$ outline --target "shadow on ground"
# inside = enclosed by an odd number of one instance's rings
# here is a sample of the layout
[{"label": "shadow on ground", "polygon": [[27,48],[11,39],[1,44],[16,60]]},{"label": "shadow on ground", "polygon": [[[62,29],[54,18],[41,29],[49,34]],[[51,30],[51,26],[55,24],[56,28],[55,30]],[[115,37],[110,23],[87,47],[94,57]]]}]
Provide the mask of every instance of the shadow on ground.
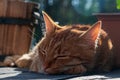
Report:
[{"label": "shadow on ground", "polygon": [[86,74],[74,75],[50,75],[38,73],[30,72],[28,70],[24,69],[16,68],[4,67],[0,67],[0,79],[5,80],[17,80],[15,79],[20,80],[25,80],[34,79],[35,80],[36,79],[51,80],[66,79],[71,79],[69,80],[74,79],[81,79],[79,80],[83,79],[85,80],[88,79],[86,80],[93,79],[113,79],[111,80],[116,79],[120,79],[120,70],[116,70],[108,73],[90,73]]}]

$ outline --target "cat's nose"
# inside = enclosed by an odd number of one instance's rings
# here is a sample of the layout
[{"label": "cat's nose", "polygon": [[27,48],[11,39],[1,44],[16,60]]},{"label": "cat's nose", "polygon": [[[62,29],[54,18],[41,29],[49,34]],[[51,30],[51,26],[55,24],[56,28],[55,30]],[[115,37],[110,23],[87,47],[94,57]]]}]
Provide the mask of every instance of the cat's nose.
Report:
[{"label": "cat's nose", "polygon": [[43,71],[47,74],[55,74],[58,73],[54,70],[50,68],[47,68]]},{"label": "cat's nose", "polygon": [[51,69],[50,66],[51,65],[45,64],[44,63],[43,68],[44,72],[47,74],[54,74],[54,70]]},{"label": "cat's nose", "polygon": [[43,64],[43,67],[44,71],[48,68],[48,64]]},{"label": "cat's nose", "polygon": [[44,64],[43,69],[46,74],[50,74],[51,72],[50,68],[46,65],[45,66]]}]

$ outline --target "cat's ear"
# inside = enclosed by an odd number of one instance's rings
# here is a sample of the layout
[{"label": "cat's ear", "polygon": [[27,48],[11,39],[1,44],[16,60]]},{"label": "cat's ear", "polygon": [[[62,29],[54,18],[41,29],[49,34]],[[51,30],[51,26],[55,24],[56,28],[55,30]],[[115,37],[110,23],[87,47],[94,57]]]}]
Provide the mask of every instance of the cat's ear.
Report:
[{"label": "cat's ear", "polygon": [[54,32],[55,32],[56,28],[57,29],[61,27],[55,23],[47,14],[47,12],[46,14],[43,10],[42,12],[45,23],[46,29],[46,34],[50,34]]},{"label": "cat's ear", "polygon": [[93,25],[90,29],[81,36],[82,37],[88,41],[88,42],[95,43],[96,40],[98,39],[101,29],[102,22],[100,21],[99,21]]}]

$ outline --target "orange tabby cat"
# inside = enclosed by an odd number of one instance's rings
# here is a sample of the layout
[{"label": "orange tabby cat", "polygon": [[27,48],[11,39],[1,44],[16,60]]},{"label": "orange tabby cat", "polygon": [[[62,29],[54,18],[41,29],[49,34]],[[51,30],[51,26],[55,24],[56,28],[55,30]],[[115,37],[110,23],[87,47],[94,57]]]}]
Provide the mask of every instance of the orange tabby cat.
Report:
[{"label": "orange tabby cat", "polygon": [[63,26],[63,27],[58,25],[44,12],[43,11],[43,15],[46,26],[46,34],[42,39],[34,48],[29,54],[26,54],[24,55],[16,61],[17,66],[19,67],[23,67],[28,68],[32,71],[40,72],[44,73],[53,74],[63,73],[68,74],[76,74],[94,70],[99,71],[109,71],[111,68],[113,63],[112,62],[113,58],[112,49],[112,43],[108,36],[106,32],[101,29],[102,22],[100,21],[99,21],[92,26],[92,27],[88,25],[77,25]]}]

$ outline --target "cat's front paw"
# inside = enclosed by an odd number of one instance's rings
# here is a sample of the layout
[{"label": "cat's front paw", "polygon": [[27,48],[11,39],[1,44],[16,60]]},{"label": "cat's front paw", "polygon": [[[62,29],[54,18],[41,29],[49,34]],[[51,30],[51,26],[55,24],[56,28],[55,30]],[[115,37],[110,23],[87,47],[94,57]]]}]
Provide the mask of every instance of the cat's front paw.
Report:
[{"label": "cat's front paw", "polygon": [[6,66],[12,66],[10,67],[15,66],[15,64],[12,58],[13,57],[8,56],[10,57],[6,57],[3,63],[5,67]]},{"label": "cat's front paw", "polygon": [[17,67],[24,68],[29,68],[31,64],[32,60],[30,56],[28,54],[24,54],[23,56],[18,59],[15,63],[17,66]]},{"label": "cat's front paw", "polygon": [[20,59],[20,55],[16,55],[12,56],[7,56],[4,61],[3,64],[5,66],[10,66],[11,67],[16,66],[15,62],[19,57]]}]

